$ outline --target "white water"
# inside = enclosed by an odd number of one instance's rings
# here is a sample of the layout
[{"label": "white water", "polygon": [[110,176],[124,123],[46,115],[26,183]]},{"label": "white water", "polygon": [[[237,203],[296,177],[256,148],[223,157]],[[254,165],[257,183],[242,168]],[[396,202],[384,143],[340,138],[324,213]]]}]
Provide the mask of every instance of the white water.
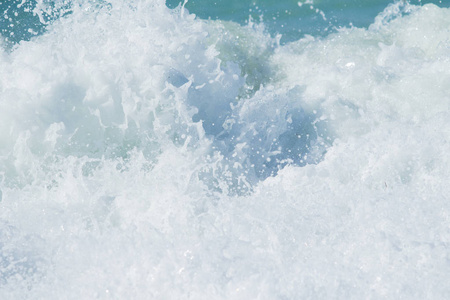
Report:
[{"label": "white water", "polygon": [[322,39],[306,38],[281,47],[257,26],[241,27],[232,23],[199,20],[182,8],[172,11],[161,1],[111,1],[112,5],[73,7],[73,13],[54,22],[45,34],[0,54],[0,299],[358,299],[371,298],[444,299],[449,297],[450,248],[450,155],[450,10],[430,5],[419,7],[398,4],[388,7],[369,29],[347,28]]}]

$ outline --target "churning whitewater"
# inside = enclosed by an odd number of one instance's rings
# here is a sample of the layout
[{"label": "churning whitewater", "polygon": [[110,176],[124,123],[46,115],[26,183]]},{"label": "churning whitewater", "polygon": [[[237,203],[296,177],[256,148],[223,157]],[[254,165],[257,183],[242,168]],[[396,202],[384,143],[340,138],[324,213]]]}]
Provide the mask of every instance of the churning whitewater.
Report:
[{"label": "churning whitewater", "polygon": [[[0,299],[445,299],[450,297],[450,32],[450,9],[431,4],[413,5],[401,0],[388,5],[367,28],[348,27],[336,29],[321,38],[307,35],[296,41],[280,44],[280,36],[268,34],[262,23],[250,21],[245,26],[229,21],[199,19],[183,5],[170,10],[163,0],[138,0],[76,1],[18,2],[39,20],[40,25],[27,31],[35,37],[14,42],[14,35],[0,39]],[[13,18],[15,13],[4,11],[4,19]]]}]

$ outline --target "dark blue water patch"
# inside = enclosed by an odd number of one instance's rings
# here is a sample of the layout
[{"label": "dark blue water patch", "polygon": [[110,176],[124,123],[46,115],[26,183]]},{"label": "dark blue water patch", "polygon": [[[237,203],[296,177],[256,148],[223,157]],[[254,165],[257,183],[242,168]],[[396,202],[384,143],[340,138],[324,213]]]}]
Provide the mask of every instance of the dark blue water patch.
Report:
[{"label": "dark blue water patch", "polygon": [[[207,158],[204,170],[200,174],[201,179],[210,187],[221,192],[236,194],[241,194],[251,191],[253,186],[262,180],[275,175],[282,169],[288,165],[303,166],[320,162],[334,138],[328,134],[326,120],[321,118],[321,110],[306,111],[303,107],[304,89],[299,86],[288,89],[273,86],[271,82],[274,70],[268,64],[269,59],[258,59],[251,63],[253,51],[241,52],[232,46],[233,40],[220,42],[216,47],[223,53],[241,53],[229,56],[220,54],[222,74],[219,81],[213,79],[218,75],[213,72],[215,65],[209,70],[200,71],[195,65],[185,69],[186,74],[174,69],[168,70],[166,81],[175,88],[187,88],[186,105],[193,110],[192,121],[200,124],[203,128],[206,137],[211,143],[211,161]],[[262,57],[270,56],[273,50],[270,44],[256,51]]]},{"label": "dark blue water patch", "polygon": [[[321,112],[317,111],[305,111],[302,107],[303,88],[296,87],[287,91],[268,88],[263,88],[255,93],[252,97],[241,99],[239,103],[231,109],[222,111],[217,117],[216,123],[220,125],[215,128],[204,126],[205,132],[212,141],[212,150],[221,158],[215,163],[211,163],[204,173],[203,180],[208,181],[207,185],[223,192],[223,182],[229,194],[244,194],[251,191],[253,186],[260,181],[275,175],[282,169],[288,165],[303,166],[320,162],[334,138],[327,133],[327,124],[320,118]],[[202,106],[198,109],[202,113]]]}]

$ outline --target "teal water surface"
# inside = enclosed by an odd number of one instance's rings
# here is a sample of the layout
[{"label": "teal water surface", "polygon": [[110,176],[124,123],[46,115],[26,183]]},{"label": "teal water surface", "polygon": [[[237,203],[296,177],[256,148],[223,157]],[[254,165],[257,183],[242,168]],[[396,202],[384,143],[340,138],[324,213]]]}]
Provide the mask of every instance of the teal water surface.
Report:
[{"label": "teal water surface", "polygon": [[[374,18],[390,4],[399,1],[389,0],[295,0],[201,0],[190,0],[184,5],[189,11],[204,19],[215,19],[228,20],[244,24],[248,22],[250,18],[257,21],[262,20],[269,32],[273,35],[278,33],[282,35],[282,42],[297,40],[307,34],[315,36],[324,36],[336,28],[353,26],[358,27],[366,27],[373,23]],[[439,0],[430,0],[424,1],[412,0],[408,2],[416,5],[432,3],[442,7],[449,7],[450,3]],[[185,1],[175,0],[167,0],[167,5],[171,8],[181,4]]]},{"label": "teal water surface", "polygon": [[[281,42],[287,42],[297,40],[305,35],[326,36],[329,32],[341,27],[367,27],[373,22],[374,18],[390,4],[399,1],[389,0],[367,0],[363,1],[353,0],[281,0],[190,0],[185,2],[185,7],[192,13],[203,19],[216,19],[233,21],[243,25],[251,21],[264,23],[267,31],[272,35],[281,34]],[[64,13],[64,9],[59,15],[57,10],[49,9],[50,13],[42,20],[34,12],[37,1],[8,0],[10,1],[0,1],[0,33],[6,41],[14,44],[23,40],[27,40],[45,31],[45,25],[41,21],[47,22],[57,18]],[[442,7],[450,7],[450,2],[445,2],[441,0],[410,0],[409,3],[417,5],[432,3]],[[71,1],[44,1],[47,5],[59,7],[70,6]],[[171,9],[183,4],[184,0],[167,0],[166,5]],[[103,0],[90,0],[96,5],[101,5],[107,2]]]}]

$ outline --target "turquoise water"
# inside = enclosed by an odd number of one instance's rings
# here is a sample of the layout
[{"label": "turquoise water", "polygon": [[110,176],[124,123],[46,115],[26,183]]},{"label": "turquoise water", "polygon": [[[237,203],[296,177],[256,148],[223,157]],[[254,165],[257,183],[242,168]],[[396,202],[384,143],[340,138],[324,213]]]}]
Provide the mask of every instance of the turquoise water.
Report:
[{"label": "turquoise water", "polygon": [[[261,22],[266,26],[266,30],[273,35],[280,34],[282,43],[297,40],[305,35],[324,36],[341,27],[368,27],[377,15],[389,4],[395,2],[391,0],[369,0],[365,1],[349,0],[310,0],[292,1],[220,0],[213,1],[207,0],[191,0],[186,3],[185,7],[192,13],[203,19],[216,19],[236,22],[240,24],[246,24],[251,20],[255,22]],[[0,31],[3,36],[14,42],[30,39],[34,35],[42,33],[45,27],[33,12],[37,1],[8,0],[10,1],[0,1],[0,12],[3,12],[3,18],[0,18]],[[59,7],[67,7],[71,1],[46,1],[58,9],[45,14],[45,20],[52,20],[65,12]],[[450,3],[440,0],[411,0],[411,4],[420,5],[431,3],[444,7],[449,7]],[[170,9],[182,5],[184,1],[176,0],[167,0],[166,4]],[[99,6],[103,1],[89,1]]]},{"label": "turquoise water", "polygon": [[434,299],[450,299],[450,59],[450,10],[447,2],[367,1],[188,1],[185,6],[162,0],[110,0],[0,1],[0,299]]},{"label": "turquoise water", "polygon": [[[201,0],[191,0],[186,3],[186,8],[199,17],[205,19],[213,19],[228,20],[245,24],[251,19],[257,21],[262,20],[271,34],[282,34],[282,42],[297,40],[306,34],[317,36],[324,36],[337,28],[353,26],[360,27],[368,27],[377,15],[384,10],[387,5],[395,2],[391,0],[328,0],[302,1],[289,0],[285,1],[269,0],[229,0],[219,0],[215,1]],[[443,7],[450,7],[450,2],[439,0],[426,1],[414,0],[410,4],[422,4],[433,3]],[[166,4],[170,7],[175,7],[184,2],[177,0],[168,0]]]}]

